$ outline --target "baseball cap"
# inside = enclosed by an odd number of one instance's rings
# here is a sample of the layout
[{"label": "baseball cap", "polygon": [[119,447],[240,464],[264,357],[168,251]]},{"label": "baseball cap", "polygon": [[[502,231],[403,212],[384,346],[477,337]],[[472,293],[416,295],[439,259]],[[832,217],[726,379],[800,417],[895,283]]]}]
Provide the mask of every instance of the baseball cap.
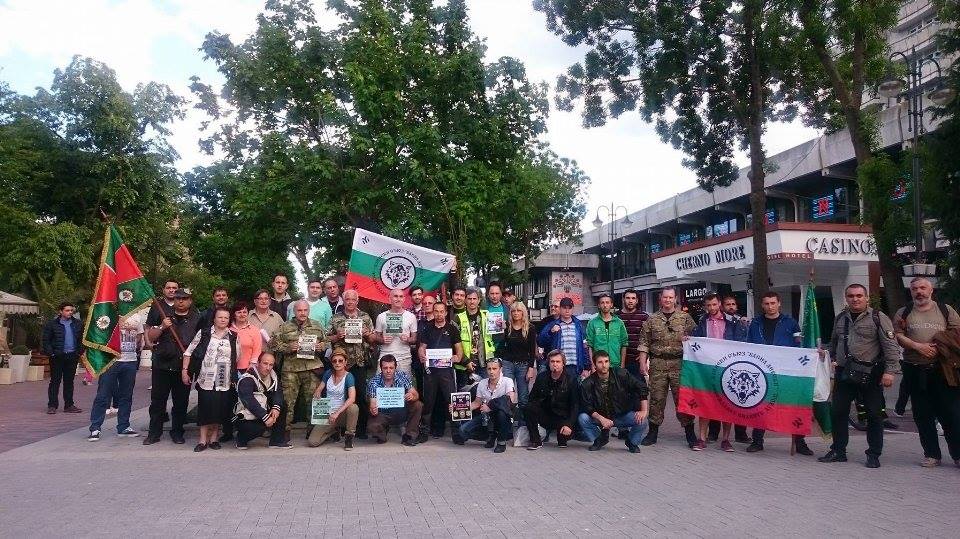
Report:
[{"label": "baseball cap", "polygon": [[178,288],[174,295],[174,299],[192,298],[192,291],[188,288]]},{"label": "baseball cap", "polygon": [[562,308],[572,308],[574,307],[574,303],[571,298],[567,297],[560,299],[559,306]]}]

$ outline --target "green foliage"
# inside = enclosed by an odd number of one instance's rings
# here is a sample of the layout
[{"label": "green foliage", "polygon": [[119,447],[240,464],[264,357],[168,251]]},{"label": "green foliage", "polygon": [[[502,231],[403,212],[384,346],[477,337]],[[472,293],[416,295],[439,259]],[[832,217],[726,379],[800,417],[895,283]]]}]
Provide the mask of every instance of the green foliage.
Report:
[{"label": "green foliage", "polygon": [[[193,88],[214,129],[205,144],[223,149],[228,159],[218,167],[233,177],[221,203],[240,223],[271,223],[268,243],[291,253],[307,275],[341,271],[345,266],[354,226],[368,228],[399,238],[454,252],[462,260],[457,269],[505,266],[511,258],[540,250],[549,242],[572,237],[583,214],[582,189],[588,179],[575,166],[557,159],[541,142],[547,110],[545,85],[528,82],[522,63],[507,57],[485,67],[483,44],[471,33],[463,0],[453,0],[442,4],[427,0],[329,2],[345,22],[333,32],[319,28],[310,2],[271,0],[258,20],[256,32],[239,45],[215,31],[207,36],[202,49],[227,80],[219,98],[214,90],[195,77]],[[537,190],[545,199],[542,204],[527,204],[528,194]],[[504,203],[507,192],[520,194],[517,204]],[[547,191],[531,183],[544,181],[558,188]],[[557,210],[554,215],[536,214],[542,208]],[[525,243],[514,243],[522,231]]]},{"label": "green foliage", "polygon": [[[859,165],[857,171],[857,179],[864,202],[864,221],[873,224],[873,235],[877,245],[878,252],[896,253],[897,246],[908,243],[912,236],[913,222],[910,210],[913,206],[911,193],[907,200],[896,201],[890,200],[897,184],[905,175],[904,168],[882,153]],[[903,263],[903,260],[894,260],[895,265]],[[909,166],[909,158],[904,160]]]}]

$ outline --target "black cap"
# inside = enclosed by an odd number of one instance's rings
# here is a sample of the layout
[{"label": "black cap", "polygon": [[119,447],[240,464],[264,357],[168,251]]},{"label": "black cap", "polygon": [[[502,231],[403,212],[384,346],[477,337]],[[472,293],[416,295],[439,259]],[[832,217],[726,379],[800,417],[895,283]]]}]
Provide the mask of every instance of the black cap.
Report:
[{"label": "black cap", "polygon": [[560,299],[559,305],[560,307],[565,308],[572,308],[574,307],[574,303],[572,299],[568,297],[567,297]]},{"label": "black cap", "polygon": [[178,288],[174,295],[174,298],[177,299],[192,298],[192,291],[188,288]]}]

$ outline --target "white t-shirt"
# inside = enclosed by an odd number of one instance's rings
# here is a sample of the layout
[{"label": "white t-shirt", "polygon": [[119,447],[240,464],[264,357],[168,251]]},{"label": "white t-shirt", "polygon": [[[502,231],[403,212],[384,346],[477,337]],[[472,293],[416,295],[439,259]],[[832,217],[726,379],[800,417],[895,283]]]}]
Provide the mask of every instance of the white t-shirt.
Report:
[{"label": "white t-shirt", "polygon": [[[405,310],[401,313],[392,313],[389,311],[382,313],[376,318],[375,330],[384,335],[390,335],[394,338],[391,343],[381,345],[380,350],[381,357],[387,354],[391,354],[399,360],[404,359],[411,359],[411,354],[410,349],[411,345],[401,341],[400,334],[410,337],[416,333],[417,329],[417,320],[415,314]],[[387,331],[387,317],[388,313],[400,317],[400,333],[393,333]]]},{"label": "white t-shirt", "polygon": [[479,382],[477,386],[477,397],[483,402],[487,402],[515,391],[515,385],[513,379],[503,376],[501,376],[495,388],[492,391],[489,386],[489,379],[484,379]]},{"label": "white t-shirt", "polygon": [[132,362],[139,361],[138,354],[144,332],[144,325],[149,308],[146,308],[134,313],[129,314],[124,322],[129,325],[134,326],[134,329],[125,329],[121,323],[120,332],[121,341],[120,346],[120,355],[117,360],[119,362]]}]

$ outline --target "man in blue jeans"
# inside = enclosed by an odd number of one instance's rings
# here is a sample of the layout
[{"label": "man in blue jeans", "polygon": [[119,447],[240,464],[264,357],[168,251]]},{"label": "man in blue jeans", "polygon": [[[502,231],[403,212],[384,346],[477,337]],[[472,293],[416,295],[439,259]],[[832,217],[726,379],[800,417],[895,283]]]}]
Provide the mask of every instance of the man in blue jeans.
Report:
[{"label": "man in blue jeans", "polygon": [[64,302],[59,305],[59,315],[44,324],[42,334],[42,347],[45,354],[49,356],[50,360],[51,377],[48,388],[48,414],[56,414],[59,404],[59,395],[61,381],[63,386],[64,413],[82,413],[81,409],[76,407],[73,399],[74,389],[74,381],[82,346],[81,342],[82,322],[73,316],[77,308],[70,302]]},{"label": "man in blue jeans", "polygon": [[648,388],[643,378],[634,377],[624,369],[610,367],[610,358],[606,351],[599,350],[593,353],[594,372],[581,384],[581,391],[583,411],[578,417],[578,422],[587,440],[591,442],[590,451],[600,450],[608,443],[610,428],[629,429],[628,439],[624,442],[631,453],[640,452],[639,444],[648,430]]},{"label": "man in blue jeans", "polygon": [[138,437],[138,432],[130,426],[129,419],[132,407],[133,394],[138,366],[139,344],[142,340],[145,312],[133,315],[121,321],[120,338],[120,355],[112,366],[99,376],[97,392],[91,411],[91,420],[89,441],[99,441],[101,434],[101,428],[106,416],[106,410],[114,399],[118,408],[117,421],[117,434],[121,437]]}]

